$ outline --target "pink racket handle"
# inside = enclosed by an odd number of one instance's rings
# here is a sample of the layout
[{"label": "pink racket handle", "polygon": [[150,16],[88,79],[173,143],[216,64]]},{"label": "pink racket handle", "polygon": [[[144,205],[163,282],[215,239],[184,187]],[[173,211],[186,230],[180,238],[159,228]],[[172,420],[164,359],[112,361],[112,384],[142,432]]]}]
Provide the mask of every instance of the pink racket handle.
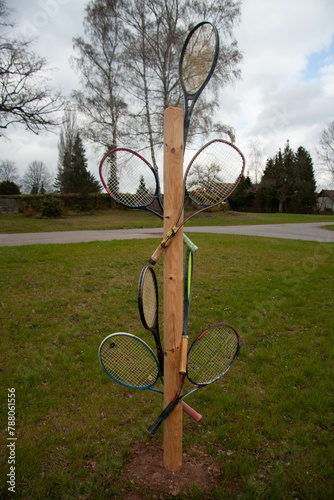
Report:
[{"label": "pink racket handle", "polygon": [[202,415],[198,413],[188,405],[184,402],[182,400],[182,403],[183,411],[190,417],[197,422],[198,422],[202,419]]}]

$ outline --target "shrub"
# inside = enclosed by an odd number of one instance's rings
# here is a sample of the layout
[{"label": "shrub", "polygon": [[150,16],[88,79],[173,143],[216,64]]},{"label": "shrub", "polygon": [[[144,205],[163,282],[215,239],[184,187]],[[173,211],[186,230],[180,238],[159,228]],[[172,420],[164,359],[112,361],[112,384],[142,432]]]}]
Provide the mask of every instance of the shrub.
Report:
[{"label": "shrub", "polygon": [[41,208],[41,212],[42,216],[50,218],[59,217],[61,216],[62,212],[62,203],[60,199],[54,196],[49,196],[45,198],[45,199],[42,203]]},{"label": "shrub", "polygon": [[34,210],[31,208],[27,207],[23,209],[23,216],[26,217],[26,218],[35,216],[36,214],[35,210]]},{"label": "shrub", "polygon": [[13,195],[20,194],[20,189],[18,185],[11,181],[4,181],[0,183],[0,194],[3,195]]}]

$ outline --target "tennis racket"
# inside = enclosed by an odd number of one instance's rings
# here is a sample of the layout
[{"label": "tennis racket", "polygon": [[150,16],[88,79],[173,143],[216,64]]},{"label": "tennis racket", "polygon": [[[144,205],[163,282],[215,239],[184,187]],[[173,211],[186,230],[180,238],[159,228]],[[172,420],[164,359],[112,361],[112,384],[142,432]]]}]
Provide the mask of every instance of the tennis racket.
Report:
[{"label": "tennis racket", "polygon": [[188,325],[189,319],[190,305],[192,290],[193,266],[193,255],[187,248],[185,264],[184,283],[184,317],[182,337],[181,341],[179,373],[186,376],[186,367],[188,344]]},{"label": "tennis racket", "polygon": [[[152,387],[158,379],[162,380],[158,361],[153,351],[144,341],[137,337],[128,333],[119,332],[109,335],[101,342],[98,352],[99,360],[104,371],[116,382],[126,387],[134,389],[149,390],[154,392],[164,394],[161,390]],[[201,420],[201,415],[184,403],[183,408],[184,412],[197,421]]]},{"label": "tennis racket", "polygon": [[181,394],[185,379],[185,375],[182,376],[180,384],[176,394],[172,401],[167,406],[148,430],[149,434],[153,435],[164,421],[184,398],[197,390],[214,382],[222,377],[233,364],[240,350],[240,338],[236,329],[230,325],[223,323],[219,323],[208,328],[200,334],[190,347],[187,358],[187,377],[195,386],[182,396]]},{"label": "tennis racket", "polygon": [[[152,205],[163,212],[163,206],[161,200],[158,174],[146,159],[137,153],[127,148],[115,148],[104,155],[100,163],[99,172],[102,183],[107,192],[116,202],[125,207],[129,208],[146,210],[163,219],[163,215],[152,208]],[[185,234],[182,241],[194,252],[198,249]]]},{"label": "tennis racket", "polygon": [[205,21],[198,24],[190,31],[182,48],[179,66],[179,78],[184,95],[185,101],[184,136],[184,151],[186,145],[191,116],[196,102],[205,87],[209,81],[215,69],[217,63],[219,52],[219,36],[216,27],[209,22]]},{"label": "tennis racket", "polygon": [[[183,197],[180,209],[176,220],[172,228],[162,241],[149,260],[150,265],[154,265],[165,249],[171,242],[178,230],[190,219],[194,216],[207,209],[218,205],[228,198],[238,185],[243,174],[245,166],[245,159],[241,151],[234,145],[224,140],[216,139],[209,142],[200,149],[194,156],[190,162],[185,172],[184,181]],[[186,193],[195,203],[201,207],[183,220],[183,214],[185,195]]]},{"label": "tennis racket", "polygon": [[[164,355],[163,353],[159,331],[158,310],[158,287],[155,273],[153,268],[149,266],[145,266],[142,270],[140,275],[138,289],[138,304],[140,316],[144,328],[151,332],[154,336],[161,375],[163,376]],[[187,252],[191,254],[190,250],[187,250]]]}]

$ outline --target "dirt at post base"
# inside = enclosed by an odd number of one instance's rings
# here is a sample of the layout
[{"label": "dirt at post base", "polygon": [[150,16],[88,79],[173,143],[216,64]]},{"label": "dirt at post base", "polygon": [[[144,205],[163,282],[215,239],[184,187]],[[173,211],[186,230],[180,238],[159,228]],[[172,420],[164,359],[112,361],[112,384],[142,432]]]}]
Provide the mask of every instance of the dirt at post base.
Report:
[{"label": "dirt at post base", "polygon": [[162,499],[168,496],[176,496],[180,494],[186,494],[192,486],[199,486],[206,498],[209,498],[214,489],[219,473],[219,468],[214,464],[212,459],[200,448],[192,449],[189,454],[183,452],[182,465],[181,471],[172,472],[165,469],[163,463],[163,446],[151,443],[137,441],[133,446],[133,455],[128,464],[126,470],[126,476],[129,481],[134,481],[138,486],[137,491],[126,492],[122,491],[122,498],[126,500],[137,500],[146,499],[148,496],[141,492],[142,488],[154,498]]}]

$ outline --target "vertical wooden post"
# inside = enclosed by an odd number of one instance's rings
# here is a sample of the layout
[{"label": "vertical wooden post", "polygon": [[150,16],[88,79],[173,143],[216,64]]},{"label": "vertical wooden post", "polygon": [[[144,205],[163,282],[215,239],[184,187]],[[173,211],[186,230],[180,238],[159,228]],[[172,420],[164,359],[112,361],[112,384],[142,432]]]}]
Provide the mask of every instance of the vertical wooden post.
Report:
[{"label": "vertical wooden post", "polygon": [[[170,245],[164,252],[164,374],[164,407],[172,400],[179,386],[179,359],[183,320],[183,229],[181,228]],[[183,179],[183,135],[184,113],[182,109],[170,107],[165,110],[164,121],[164,236],[170,230],[177,217],[182,201]],[[176,471],[182,468],[182,405],[178,405],[174,411],[167,419],[164,424],[164,467],[171,471]]]}]

